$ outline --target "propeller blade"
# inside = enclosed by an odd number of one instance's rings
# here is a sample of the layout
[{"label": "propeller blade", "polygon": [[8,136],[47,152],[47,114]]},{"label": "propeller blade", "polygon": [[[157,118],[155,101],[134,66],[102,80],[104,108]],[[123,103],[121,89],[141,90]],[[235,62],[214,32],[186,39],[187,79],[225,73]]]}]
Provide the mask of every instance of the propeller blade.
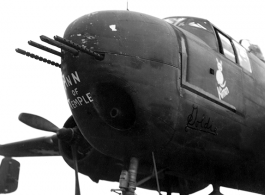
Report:
[{"label": "propeller blade", "polygon": [[77,147],[76,145],[72,145],[71,147],[73,159],[75,172],[75,195],[80,195],[80,189],[79,185],[78,170],[77,155]]},{"label": "propeller blade", "polygon": [[25,124],[34,128],[41,130],[57,133],[57,131],[60,129],[48,120],[36,115],[31,114],[27,113],[21,113],[19,116],[19,120]]}]

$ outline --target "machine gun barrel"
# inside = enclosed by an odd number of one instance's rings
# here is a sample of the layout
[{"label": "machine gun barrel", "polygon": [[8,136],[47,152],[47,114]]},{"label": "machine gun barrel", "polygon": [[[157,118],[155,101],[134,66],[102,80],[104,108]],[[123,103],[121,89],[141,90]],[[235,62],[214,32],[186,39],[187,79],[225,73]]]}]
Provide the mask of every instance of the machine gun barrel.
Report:
[{"label": "machine gun barrel", "polygon": [[100,54],[99,53],[89,49],[85,46],[82,45],[82,46],[71,41],[58,36],[54,36],[54,38],[55,40],[64,44],[70,47],[74,48],[83,52],[94,57],[98,60],[103,60],[104,58],[104,56]]},{"label": "machine gun barrel", "polygon": [[61,65],[55,62],[39,56],[28,52],[18,48],[17,47],[16,52],[22,54],[22,55],[26,55],[27,56],[43,62],[53,65],[57,67],[61,68]]},{"label": "machine gun barrel", "polygon": [[28,44],[37,48],[48,52],[58,56],[61,57],[63,57],[63,54],[62,53],[57,51],[45,46],[30,40],[29,42],[28,40]]},{"label": "machine gun barrel", "polygon": [[75,49],[64,44],[54,40],[46,36],[42,35],[41,37],[40,35],[40,39],[45,42],[52,45],[60,48],[71,53],[75,56],[77,56],[79,54],[78,50]]}]

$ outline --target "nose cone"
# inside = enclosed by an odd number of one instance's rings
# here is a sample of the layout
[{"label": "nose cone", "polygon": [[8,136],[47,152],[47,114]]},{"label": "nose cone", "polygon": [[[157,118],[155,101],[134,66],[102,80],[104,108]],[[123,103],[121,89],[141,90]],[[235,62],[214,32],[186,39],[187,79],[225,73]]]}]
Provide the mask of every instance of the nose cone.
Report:
[{"label": "nose cone", "polygon": [[173,41],[168,37],[175,37],[175,33],[168,24],[160,19],[154,17],[139,13],[127,11],[102,11],[100,12],[96,12],[82,16],[70,24],[65,32],[64,38],[72,40],[77,43],[85,46],[96,51],[104,52],[122,55],[137,56],[144,59],[152,60],[170,64],[179,55],[173,52],[172,48],[177,47],[177,40]]},{"label": "nose cone", "polygon": [[91,145],[101,152],[120,159],[133,156],[143,156],[148,152],[158,150],[167,144],[174,134],[174,130],[165,123],[164,117],[170,117],[170,112],[173,108],[171,103],[164,102],[169,91],[161,91],[164,85],[173,85],[172,80],[176,76],[171,66],[164,64],[178,64],[178,46],[174,31],[162,20],[149,16],[143,14],[125,11],[107,11],[105,12],[97,12],[83,16],[70,24],[65,33],[64,38],[103,54],[105,58],[100,61],[84,53],[80,52],[78,56],[74,56],[69,53],[65,53],[62,63],[62,68],[63,80],[69,104],[76,122],[85,138],[89,141]]}]

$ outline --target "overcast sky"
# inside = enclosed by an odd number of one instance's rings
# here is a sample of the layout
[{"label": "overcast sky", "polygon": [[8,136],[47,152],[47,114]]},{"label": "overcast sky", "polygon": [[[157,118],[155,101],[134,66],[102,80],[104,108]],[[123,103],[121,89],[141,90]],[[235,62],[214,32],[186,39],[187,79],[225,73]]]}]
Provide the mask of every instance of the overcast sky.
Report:
[{"label": "overcast sky", "polygon": [[[1,0],[0,5],[0,18],[1,22],[0,39],[1,71],[0,76],[1,86],[0,90],[1,104],[0,115],[1,119],[0,138],[0,144],[49,135],[51,134],[30,128],[16,120],[21,112],[34,113],[44,117],[61,127],[71,114],[66,98],[62,82],[60,69],[15,53],[15,48],[20,48],[60,63],[60,58],[33,48],[27,44],[28,40],[40,42],[39,35],[45,35],[51,38],[55,35],[63,36],[64,31],[69,24],[78,17],[95,11],[106,10],[126,10],[127,0],[99,0],[95,1],[89,0],[62,1],[50,0],[41,1],[31,0],[11,0],[5,1]],[[129,0],[129,10],[140,12],[160,18],[171,16],[194,16],[208,19],[220,29],[237,40],[248,39],[261,47],[265,53],[264,9],[265,5],[265,0],[224,0],[220,1],[210,0],[155,0]],[[74,195],[74,172],[64,161],[61,157],[19,158],[21,165],[19,188],[14,194],[41,195],[65,194]],[[118,183],[101,182],[97,184],[93,183],[88,177],[80,175],[81,193],[93,195],[114,195],[110,192],[110,188],[118,188]],[[251,194],[240,191],[221,188],[223,194],[244,195]],[[154,191],[144,191],[138,189],[135,193],[147,195],[158,194]],[[203,195],[211,193],[211,187],[205,190],[195,194]]]}]

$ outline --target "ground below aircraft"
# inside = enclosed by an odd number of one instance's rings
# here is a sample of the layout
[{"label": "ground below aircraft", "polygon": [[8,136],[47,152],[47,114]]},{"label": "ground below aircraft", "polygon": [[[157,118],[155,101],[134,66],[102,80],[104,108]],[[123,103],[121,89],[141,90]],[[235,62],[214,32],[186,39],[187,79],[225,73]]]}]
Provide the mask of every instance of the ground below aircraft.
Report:
[{"label": "ground below aircraft", "polygon": [[231,37],[206,20],[192,17],[171,17],[163,20],[145,14],[128,11],[102,11],[88,14],[77,19],[70,24],[62,37],[56,36],[52,39],[42,35],[41,40],[51,45],[61,48],[60,52],[29,40],[30,45],[54,54],[61,58],[60,64],[20,49],[17,52],[60,68],[69,106],[72,113],[63,128],[59,128],[47,120],[36,115],[25,113],[20,114],[19,121],[40,130],[55,132],[54,136],[32,139],[0,146],[0,154],[6,157],[0,169],[0,193],[7,193],[17,190],[19,163],[10,157],[35,156],[52,156],[61,155],[64,159],[76,172],[76,195],[80,194],[78,178],[78,172],[87,175],[95,182],[102,180],[120,182],[120,189],[112,191],[126,195],[133,195],[137,187],[161,191],[166,191],[168,195],[174,192],[184,195],[196,192],[211,184],[214,188],[212,195],[221,194],[218,187],[223,186],[258,193],[265,193],[265,164],[264,124],[265,106],[264,94],[265,90],[265,65],[262,53],[256,46],[247,50]]}]

